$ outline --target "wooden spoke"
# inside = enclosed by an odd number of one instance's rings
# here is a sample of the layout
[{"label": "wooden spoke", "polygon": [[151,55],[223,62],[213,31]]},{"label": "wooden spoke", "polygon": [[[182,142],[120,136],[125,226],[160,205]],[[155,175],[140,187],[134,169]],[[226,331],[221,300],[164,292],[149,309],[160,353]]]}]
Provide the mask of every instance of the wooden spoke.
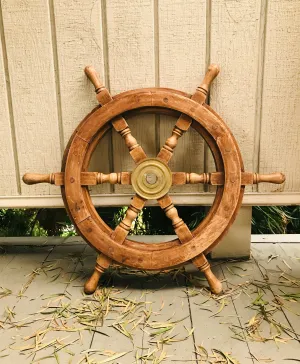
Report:
[{"label": "wooden spoke", "polygon": [[[188,130],[193,120],[188,116],[184,114],[181,114],[174,127],[171,137],[168,138],[158,154],[157,157],[167,163],[169,162],[178,143],[179,138]],[[204,104],[210,85],[220,71],[218,65],[211,64],[208,69],[202,82],[200,86],[198,86],[195,93],[190,98],[200,104]]]},{"label": "wooden spoke", "polygon": [[146,200],[142,198],[138,195],[136,194],[133,198],[131,203],[127,210],[125,218],[123,219],[111,234],[111,238],[115,240],[115,241],[120,244],[124,244],[123,243],[131,228],[131,226],[133,222],[137,216],[144,206],[146,201]]},{"label": "wooden spoke", "polygon": [[[187,242],[191,240],[193,236],[191,232],[187,226],[179,216],[177,210],[174,206],[171,199],[168,195],[166,195],[158,200],[161,207],[165,212],[167,216],[171,219],[173,227],[179,239],[182,244]],[[218,294],[222,291],[222,286],[221,282],[217,279],[211,270],[210,265],[207,260],[204,254],[202,253],[196,257],[192,260],[195,265],[204,273],[206,278],[213,293]]]},{"label": "wooden spoke", "polygon": [[168,194],[167,194],[161,198],[157,200],[161,208],[162,208],[166,215],[172,222],[173,227],[181,243],[185,243],[189,241],[194,237],[188,227],[180,217],[179,218],[178,212],[173,203],[172,200]]},{"label": "wooden spoke", "polygon": [[[225,177],[224,173],[222,172],[205,173],[199,174],[194,173],[178,172],[172,172],[172,185],[195,184],[201,183],[202,184],[207,184],[216,186],[220,185],[224,185]],[[241,185],[250,185],[265,182],[276,184],[282,184],[285,180],[284,174],[280,173],[264,174],[260,174],[249,172],[241,172]]]},{"label": "wooden spoke", "polygon": [[[125,142],[125,143],[129,150],[129,152],[135,163],[138,163],[142,161],[147,158],[147,156],[142,147],[138,144],[136,139],[132,136],[130,128],[129,128],[127,123],[124,118],[118,118],[112,122],[112,124],[117,132],[122,136]],[[122,125],[122,129],[120,130],[118,129],[120,124],[121,125]],[[120,122],[122,121],[123,123]]]},{"label": "wooden spoke", "polygon": [[246,172],[242,173],[242,183],[243,185],[254,184],[262,183],[264,182],[276,184],[281,184],[286,181],[284,180],[286,179],[284,174],[282,173],[261,174],[249,172]]},{"label": "wooden spoke", "polygon": [[[106,183],[127,185],[131,184],[131,172],[123,172],[106,174],[98,172],[81,172],[81,185],[96,185]],[[48,183],[53,184],[57,186],[61,186],[65,184],[64,172],[56,172],[58,173],[44,174],[38,174],[28,173],[23,176],[23,182],[29,185],[41,183]],[[74,183],[75,181],[73,177],[71,177],[71,183]]]},{"label": "wooden spoke", "polygon": [[[138,163],[147,158],[147,156],[142,147],[138,144],[136,139],[132,136],[131,131],[125,119],[121,116],[120,116],[112,120],[112,124],[114,128],[123,138],[127,147],[128,147],[130,154],[135,162]],[[103,105],[113,100],[113,99],[108,90],[100,80],[98,75],[95,69],[91,66],[87,66],[85,69],[85,73],[95,87],[96,97],[99,103]]]},{"label": "wooden spoke", "polygon": [[[220,185],[224,185],[224,172],[201,173],[203,174],[180,172],[172,172],[172,185],[197,184],[199,183],[212,185],[216,186]],[[96,185],[106,183],[114,184],[131,185],[131,172],[123,172],[106,174],[98,172],[81,172],[81,185]],[[260,174],[249,172],[241,172],[241,185],[251,185],[266,182],[276,184],[282,184],[285,180],[285,175],[282,173]],[[23,182],[29,185],[41,183],[46,183],[53,184],[57,186],[61,186],[65,184],[64,177],[64,172],[58,172],[56,173],[46,174],[26,173],[23,177]]]},{"label": "wooden spoke", "polygon": [[[172,132],[172,136],[168,138],[158,154],[157,157],[167,163],[168,163],[172,156],[175,148],[177,145],[179,139],[183,134],[186,131],[181,129],[176,124]],[[188,121],[188,126],[186,130],[188,129],[191,123],[189,122]]]},{"label": "wooden spoke", "polygon": [[[172,175],[172,185],[196,184],[198,183],[205,184],[215,184],[215,182],[219,182],[216,184],[224,184],[224,177],[223,173],[219,172],[213,173],[206,173],[198,174],[194,173],[178,172],[173,172]],[[216,177],[215,174],[219,174]],[[223,183],[218,183],[221,182]]]}]

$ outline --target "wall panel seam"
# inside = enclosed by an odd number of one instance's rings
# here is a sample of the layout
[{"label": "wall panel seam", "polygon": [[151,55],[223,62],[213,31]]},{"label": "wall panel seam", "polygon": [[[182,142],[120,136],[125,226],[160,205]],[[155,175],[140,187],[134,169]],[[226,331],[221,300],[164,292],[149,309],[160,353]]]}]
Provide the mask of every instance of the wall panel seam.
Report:
[{"label": "wall panel seam", "polygon": [[101,21],[102,31],[103,53],[104,73],[104,82],[107,89],[110,90],[110,82],[109,61],[108,43],[107,22],[107,11],[106,0],[101,0],[101,7],[102,23]]},{"label": "wall panel seam", "polygon": [[[153,18],[154,24],[154,58],[155,66],[154,64],[155,74],[155,87],[159,87],[160,85],[160,66],[159,68],[160,60],[159,53],[160,49],[159,40],[159,7],[158,0],[154,0]],[[156,152],[158,153],[160,149],[160,125],[161,119],[159,114],[155,114],[155,136]]]},{"label": "wall panel seam", "polygon": [[[267,15],[268,9],[268,0],[261,0],[260,18],[259,31],[259,40],[258,45],[259,49],[258,53],[257,74],[256,95],[255,116],[254,139],[253,162],[253,172],[259,172],[260,148],[261,136],[262,116],[263,104],[262,106],[264,83],[264,72],[265,62],[266,40]],[[255,190],[258,191],[258,186],[255,186]]]},{"label": "wall panel seam", "polygon": [[3,56],[3,61],[5,76],[6,84],[7,100],[8,104],[9,118],[10,125],[13,150],[14,159],[15,173],[17,189],[17,193],[21,196],[21,185],[20,174],[17,145],[15,125],[13,109],[12,98],[12,94],[10,81],[8,61],[7,51],[6,46],[3,17],[2,3],[0,0],[0,28],[1,40]]},{"label": "wall panel seam", "polygon": [[[212,11],[212,0],[206,0],[206,39],[205,70],[206,71],[209,66],[211,62],[211,33]],[[203,147],[204,154],[203,156],[204,164],[203,166],[204,172],[208,172],[208,168],[209,162],[208,160],[209,156],[209,152],[208,154],[209,149],[208,145],[204,142],[204,149]],[[206,102],[209,106],[210,104],[210,91],[209,90],[207,97]],[[209,191],[209,187],[205,184],[203,188],[204,192],[208,192]]]},{"label": "wall panel seam", "polygon": [[[106,0],[101,0],[101,19],[102,33],[103,55],[104,77],[104,83],[107,89],[110,90],[110,81],[109,60],[108,43],[107,20],[107,11]],[[113,145],[113,138],[112,134],[113,132],[112,127],[109,133],[110,133],[108,157],[109,171],[114,171]],[[115,190],[115,189],[114,185],[110,185],[110,191],[112,194]]]},{"label": "wall panel seam", "polygon": [[64,149],[64,133],[62,113],[61,91],[60,86],[60,78],[58,58],[57,41],[56,28],[55,15],[54,4],[53,0],[49,0],[48,4],[49,8],[50,22],[51,42],[52,44],[53,62],[55,83],[56,95],[57,113],[60,144],[61,154],[63,157]]}]

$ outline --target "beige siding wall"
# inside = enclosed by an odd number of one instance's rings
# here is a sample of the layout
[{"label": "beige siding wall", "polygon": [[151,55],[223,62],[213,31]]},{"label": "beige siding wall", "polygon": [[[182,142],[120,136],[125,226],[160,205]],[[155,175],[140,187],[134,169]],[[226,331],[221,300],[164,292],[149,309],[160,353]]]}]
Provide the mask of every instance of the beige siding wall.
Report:
[{"label": "beige siding wall", "polygon": [[[210,104],[230,126],[240,146],[246,169],[261,172],[283,171],[288,176],[284,186],[260,185],[258,192],[288,193],[300,191],[300,0],[255,0],[251,1],[201,0],[83,0],[79,1],[55,0],[1,0],[0,19],[1,46],[0,53],[0,165],[1,171],[0,200],[18,195],[42,201],[40,197],[45,196],[45,206],[49,204],[47,196],[60,194],[59,188],[47,185],[25,186],[20,177],[26,172],[46,172],[59,171],[62,153],[72,132],[81,119],[96,105],[93,89],[83,73],[84,66],[93,63],[113,95],[128,89],[152,86],[164,86],[192,92],[200,82],[209,62],[219,63],[221,72],[211,91]],[[214,170],[210,155],[201,138],[191,130],[180,141],[171,164],[172,170],[201,172]],[[171,117],[144,115],[129,120],[132,132],[150,156],[154,156],[171,132],[174,122]],[[132,170],[133,164],[120,136],[113,132],[106,135],[96,151],[90,169],[106,172]],[[93,189],[93,193],[130,193],[132,188],[103,185]],[[177,187],[173,192],[202,192],[202,186]]]}]

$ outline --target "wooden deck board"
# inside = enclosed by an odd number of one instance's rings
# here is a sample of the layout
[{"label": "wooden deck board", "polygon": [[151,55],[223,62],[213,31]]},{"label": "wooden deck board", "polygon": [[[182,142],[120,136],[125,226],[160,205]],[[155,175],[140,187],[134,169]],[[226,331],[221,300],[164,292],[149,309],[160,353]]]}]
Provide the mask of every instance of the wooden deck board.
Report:
[{"label": "wooden deck board", "polygon": [[[116,267],[106,273],[100,283],[100,288],[97,292],[101,294],[103,285],[112,291],[107,302],[111,307],[115,299],[142,302],[135,314],[124,316],[122,321],[133,321],[126,326],[133,337],[133,341],[112,327],[126,310],[126,307],[110,308],[102,327],[99,319],[96,328],[99,332],[82,331],[81,338],[77,331],[73,332],[49,331],[42,341],[47,343],[59,337],[65,343],[76,341],[68,346],[69,352],[63,348],[57,352],[60,363],[78,363],[87,352],[90,360],[100,361],[108,358],[98,351],[107,350],[117,353],[129,352],[111,363],[142,363],[141,357],[157,347],[149,341],[155,341],[175,335],[174,340],[181,340],[190,333],[188,339],[159,346],[159,350],[153,353],[152,358],[158,358],[164,351],[167,356],[163,363],[195,361],[195,351],[198,346],[203,346],[211,356],[214,349],[227,353],[241,364],[253,364],[257,362],[251,354],[260,360],[269,358],[273,364],[284,362],[286,358],[300,359],[300,342],[292,339],[285,343],[270,340],[266,342],[245,341],[235,340],[232,329],[247,328],[247,323],[257,313],[251,305],[258,295],[258,289],[263,293],[262,299],[269,302],[268,308],[273,307],[275,297],[285,294],[280,290],[289,293],[299,293],[300,264],[300,244],[263,244],[252,244],[253,259],[249,261],[213,262],[213,270],[219,278],[224,279],[225,296],[217,302],[206,289],[207,284],[202,279],[202,275],[189,265],[186,269],[186,278],[179,275],[177,284],[173,279],[171,274],[163,274],[157,277],[126,269],[122,272]],[[24,341],[24,337],[34,333],[43,325],[42,321],[33,322],[18,329],[5,322],[5,307],[11,307],[15,313],[14,322],[29,317],[31,321],[44,316],[44,327],[49,326],[49,321],[54,314],[44,315],[37,313],[53,299],[52,306],[61,306],[64,302],[83,309],[87,301],[96,297],[83,295],[82,287],[86,278],[93,268],[96,254],[91,248],[82,244],[64,244],[53,247],[49,245],[42,247],[5,247],[7,254],[0,254],[0,286],[12,289],[12,294],[0,299],[1,318],[5,329],[0,329],[0,350],[5,349],[10,345],[15,348],[34,343],[32,339]],[[285,300],[282,310],[278,309],[272,317],[292,331],[300,333],[300,301],[290,302]],[[30,363],[33,357],[12,348],[0,352],[1,363]],[[149,336],[160,329],[151,329],[149,324],[174,321],[185,319],[175,324],[174,329],[155,336]],[[34,360],[49,356],[40,362],[48,364],[57,362],[53,355],[54,347],[48,347],[37,352]],[[282,271],[294,277],[296,283],[291,287],[277,286]],[[74,319],[63,318],[59,323],[76,328],[83,327]],[[270,336],[270,325],[264,321],[260,327],[262,337]],[[58,293],[65,293],[71,299],[50,297]],[[263,286],[266,272],[269,278],[270,289]],[[28,282],[28,286],[23,296],[17,297],[18,293]],[[141,320],[136,330],[132,330],[131,326]],[[260,289],[246,281],[263,285]],[[54,263],[60,270],[49,270]],[[238,284],[242,284],[245,293],[239,291]],[[33,276],[27,276],[34,270],[38,273]],[[268,262],[270,255],[276,257]],[[289,337],[284,332],[280,337]],[[230,291],[231,287],[235,289],[234,294]],[[151,311],[150,318],[145,316]],[[47,275],[40,269],[43,267]],[[223,299],[225,304],[222,309]]]},{"label": "wooden deck board", "polygon": [[[11,290],[12,294],[0,299],[0,322],[2,322],[3,327],[0,332],[0,349],[1,354],[6,355],[9,350],[1,351],[17,340],[12,338],[12,336],[17,334],[15,330],[7,329],[9,319],[7,316],[7,307],[15,313],[16,313],[18,304],[24,297],[19,295],[21,291],[26,295],[31,283],[37,277],[32,272],[41,267],[49,255],[53,247],[24,247],[5,247],[1,256],[2,259],[0,261],[3,268],[1,272],[0,286]],[[10,357],[5,357],[1,359],[1,363],[10,362]],[[9,353],[13,353],[11,349]],[[16,318],[12,318],[13,321]]]},{"label": "wooden deck board", "polygon": [[[263,342],[259,342],[260,338],[256,332],[255,337],[258,339],[247,341],[251,352],[257,359],[270,359],[277,363],[284,362],[284,359],[288,357],[299,359],[300,347],[299,342],[293,341],[286,343],[279,342],[280,338],[276,344],[273,338],[275,329],[270,333],[271,326],[264,320],[260,327],[260,333],[261,337],[270,339]],[[258,249],[256,246],[252,248],[254,259],[243,262],[227,262],[222,267],[224,274],[228,281],[230,286],[241,284],[254,280],[255,283],[263,281],[263,276],[256,263],[256,260],[265,263],[268,259],[268,255],[261,244]],[[266,310],[270,310],[273,305],[274,296],[271,290],[267,289],[260,289],[251,285],[244,293],[242,292],[238,298],[233,301],[243,328],[245,329],[253,317],[260,311],[258,305],[252,305],[259,294],[262,294],[262,300],[271,304],[266,306]],[[278,322],[289,327],[289,323],[281,310],[276,310],[272,317]],[[288,338],[284,333],[281,337]]]},{"label": "wooden deck board", "polygon": [[[15,265],[19,261],[13,273],[11,271],[9,277],[13,279],[20,274],[20,276],[28,273],[24,272],[24,266],[27,260],[31,263],[29,273],[34,270],[39,273],[34,276],[34,278],[23,295],[18,300],[10,296],[5,298],[15,299],[14,310],[15,314],[14,321],[26,319],[25,322],[33,320],[41,316],[38,312],[48,304],[51,299],[58,298],[53,296],[59,293],[64,293],[68,285],[67,281],[71,278],[74,267],[77,263],[76,256],[84,250],[85,246],[76,247],[71,250],[66,247],[58,247],[54,248],[44,261],[35,259],[29,253],[25,258],[21,251],[14,261]],[[26,341],[24,342],[23,338],[33,334],[37,331],[45,329],[48,325],[48,321],[37,321],[19,329],[13,328],[5,330],[5,336],[7,340],[7,344],[12,346],[13,348],[26,346],[32,344],[33,340]],[[33,358],[29,358],[17,350],[10,349],[9,356],[2,359],[4,364],[7,359],[7,363],[18,362],[30,363]],[[38,269],[43,267],[46,269],[51,265],[58,270],[46,271],[47,275]],[[45,248],[35,248],[45,252],[49,251],[49,247]],[[38,352],[36,357],[45,356],[46,349],[41,356]],[[57,332],[57,337],[62,337],[61,333]],[[55,278],[59,273],[59,277]],[[48,318],[46,314],[45,319]]]},{"label": "wooden deck board", "polygon": [[[22,247],[18,249],[11,247],[5,251],[3,258],[3,269],[1,273],[0,286],[11,290],[12,294],[1,299],[1,308],[9,307],[13,308],[19,299],[18,294],[23,290],[24,291],[26,286],[31,280],[30,274],[37,268],[41,266],[52,248],[47,247],[43,248],[31,247]],[[5,320],[5,315],[2,309],[0,320]]]},{"label": "wooden deck board", "polygon": [[[172,322],[180,320],[170,331],[166,332],[165,337],[174,337],[178,342],[171,343],[165,347],[159,347],[160,350],[154,355],[158,358],[164,350],[170,356],[163,362],[170,364],[176,360],[180,362],[187,362],[191,360],[195,360],[193,335],[188,333],[192,330],[190,311],[190,307],[188,298],[186,294],[186,283],[184,277],[179,274],[175,279],[172,274],[162,274],[157,277],[149,277],[143,286],[146,291],[147,307],[151,308],[153,313],[149,322],[155,322],[159,323]],[[153,336],[154,333],[159,331],[159,328],[152,328],[146,325],[143,343],[143,354],[145,355],[148,351],[155,348],[155,341],[161,340],[161,335]]]},{"label": "wooden deck board", "polygon": [[[235,307],[232,302],[230,297],[222,299],[219,303],[209,298],[209,294],[206,290],[201,292],[201,290],[198,291],[199,294],[194,296],[194,288],[190,288],[190,298],[192,322],[195,329],[194,335],[196,346],[201,345],[210,353],[214,348],[232,354],[232,357],[242,360],[242,364],[252,364],[247,343],[232,339],[232,333],[230,330],[229,325],[239,325],[239,319],[238,319]],[[220,280],[224,280],[225,277],[223,273],[221,264],[216,264],[213,268],[213,272]],[[196,270],[196,268],[191,268],[190,271],[194,278],[197,277],[204,280],[204,275]],[[226,304],[220,313],[216,314],[222,308],[223,300]],[[207,286],[205,280],[198,284]],[[228,289],[226,282],[223,282],[224,289]]]},{"label": "wooden deck board", "polygon": [[[137,313],[124,319],[119,319],[123,310],[121,307],[108,315],[102,326],[99,327],[99,330],[110,336],[104,336],[95,332],[93,338],[91,349],[94,350],[100,349],[107,350],[117,353],[127,352],[127,354],[122,357],[119,362],[123,364],[130,364],[135,363],[136,347],[143,347],[143,332],[141,329],[142,325],[138,325],[136,329],[132,329],[132,324],[126,322],[132,319],[136,322],[142,317],[144,316],[140,309]],[[143,302],[147,299],[142,288],[143,281],[143,277],[139,277],[134,275],[121,274],[117,274],[116,269],[111,272],[106,273],[100,282],[101,286],[104,281],[108,283],[106,287],[113,290],[111,294],[109,295],[111,300],[116,299],[125,299],[139,302]],[[132,333],[132,340],[121,333],[111,326],[115,322],[121,322],[125,320],[124,328],[130,333]],[[106,359],[102,356],[94,356],[95,360]],[[146,307],[143,303],[141,307]]]},{"label": "wooden deck board", "polygon": [[[77,305],[84,295],[82,288],[86,277],[90,272],[93,269],[96,256],[96,254],[93,249],[88,246],[75,245],[77,253],[79,253],[78,258],[74,263],[74,269],[70,275],[70,279],[65,288],[65,290],[70,298],[71,299],[62,299],[67,303],[72,303],[72,305]],[[78,363],[84,356],[81,352],[89,348],[91,345],[93,333],[89,331],[84,331],[80,334],[76,332],[68,332],[59,334],[62,338],[68,336],[65,342],[72,342],[78,339],[76,345],[72,345],[72,356],[67,351],[61,350],[57,352],[58,358],[60,363],[69,363],[70,359],[72,363]],[[69,251],[68,247],[56,247],[56,250],[59,256],[63,256],[64,252]],[[70,321],[65,325],[69,326],[78,327],[76,323],[76,318]],[[51,332],[48,339],[55,338],[58,334],[54,332]],[[49,349],[49,354],[53,353],[53,349]],[[71,252],[73,252],[72,248]]]},{"label": "wooden deck board", "polygon": [[[299,301],[295,300],[284,300],[284,294],[299,294],[300,290],[300,244],[262,244],[255,254],[255,259],[259,265],[262,274],[267,275],[271,284],[272,293],[279,298],[283,305],[282,309],[289,324],[298,335],[299,340],[300,338],[300,320],[296,318],[300,317],[300,310]],[[295,278],[299,280],[292,285],[286,279],[295,280]],[[275,258],[271,260],[271,256]]]}]

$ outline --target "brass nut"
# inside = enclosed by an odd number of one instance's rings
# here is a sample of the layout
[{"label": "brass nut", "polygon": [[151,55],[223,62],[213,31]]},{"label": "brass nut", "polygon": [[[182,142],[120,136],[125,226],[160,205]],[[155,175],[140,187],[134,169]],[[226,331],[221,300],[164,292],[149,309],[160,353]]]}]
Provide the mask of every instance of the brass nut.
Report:
[{"label": "brass nut", "polygon": [[134,189],[137,194],[146,199],[156,199],[160,198],[166,194],[169,190],[172,184],[172,174],[170,169],[165,163],[158,159],[154,158],[147,158],[140,163],[135,169],[132,173],[131,178],[131,182]]}]

